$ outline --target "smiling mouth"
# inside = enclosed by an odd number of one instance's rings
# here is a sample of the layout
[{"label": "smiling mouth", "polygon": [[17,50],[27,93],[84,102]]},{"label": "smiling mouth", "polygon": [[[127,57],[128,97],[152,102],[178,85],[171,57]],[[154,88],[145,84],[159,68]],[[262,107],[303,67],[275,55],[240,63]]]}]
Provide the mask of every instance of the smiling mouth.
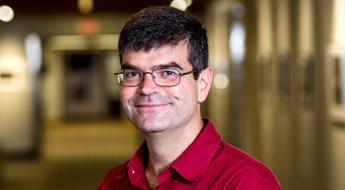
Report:
[{"label": "smiling mouth", "polygon": [[141,111],[146,112],[153,112],[158,111],[166,106],[171,105],[167,103],[165,104],[141,104],[135,105],[133,106]]}]

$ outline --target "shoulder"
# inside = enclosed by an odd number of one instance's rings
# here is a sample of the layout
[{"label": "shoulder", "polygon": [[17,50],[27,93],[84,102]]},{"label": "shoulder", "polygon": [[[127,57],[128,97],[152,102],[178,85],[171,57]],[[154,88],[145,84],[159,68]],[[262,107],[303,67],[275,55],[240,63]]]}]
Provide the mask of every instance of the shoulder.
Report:
[{"label": "shoulder", "polygon": [[113,168],[108,172],[107,177],[108,175],[112,177],[119,178],[125,176],[127,173],[127,168],[129,161],[129,160]]},{"label": "shoulder", "polygon": [[229,179],[225,183],[230,186],[240,189],[281,189],[281,188],[277,179],[271,170],[264,164],[258,160],[241,150],[223,141],[222,141],[214,159],[217,160],[222,160],[224,164],[223,166],[223,173],[224,177]]},{"label": "shoulder", "polygon": [[107,188],[105,187],[113,186],[115,181],[123,179],[127,174],[127,166],[129,161],[126,162],[115,167],[108,172],[101,183],[98,188],[98,190],[105,189]]}]

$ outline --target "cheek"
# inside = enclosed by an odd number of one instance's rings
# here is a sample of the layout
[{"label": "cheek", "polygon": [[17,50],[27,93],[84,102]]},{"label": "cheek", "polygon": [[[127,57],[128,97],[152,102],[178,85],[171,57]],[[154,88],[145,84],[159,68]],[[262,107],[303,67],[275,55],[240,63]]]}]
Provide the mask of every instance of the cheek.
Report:
[{"label": "cheek", "polygon": [[126,91],[122,89],[122,88],[121,86],[120,95],[120,99],[122,102],[125,101],[126,95]]},{"label": "cheek", "polygon": [[136,91],[137,88],[135,87],[127,87],[121,86],[120,89],[120,96],[121,100],[125,100],[130,98],[131,97],[135,95]]},{"label": "cheek", "polygon": [[190,104],[194,104],[194,102],[197,102],[197,89],[195,85],[182,85],[180,84],[173,92],[176,98],[180,100],[180,102],[184,105]]},{"label": "cheek", "polygon": [[120,92],[120,100],[121,102],[123,107],[125,108],[128,103],[129,99],[133,97],[134,95],[133,96],[134,92],[134,89],[132,89],[125,87],[121,87]]}]

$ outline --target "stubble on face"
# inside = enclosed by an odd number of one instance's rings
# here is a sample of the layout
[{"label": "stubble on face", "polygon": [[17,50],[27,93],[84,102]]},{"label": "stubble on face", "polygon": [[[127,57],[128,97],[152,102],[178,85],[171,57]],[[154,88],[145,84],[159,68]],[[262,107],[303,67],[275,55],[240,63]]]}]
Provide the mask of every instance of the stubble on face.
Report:
[{"label": "stubble on face", "polygon": [[[145,75],[146,84],[144,80],[138,87],[121,87],[120,94],[122,105],[127,116],[132,123],[140,130],[144,133],[155,133],[165,131],[170,131],[179,128],[199,116],[197,97],[198,95],[196,83],[192,74],[183,76],[180,83],[176,86],[170,87],[165,87],[157,86],[152,80],[151,76],[149,74]],[[167,46],[156,49],[153,49],[148,52],[143,51],[135,52],[128,52],[123,58],[125,67],[134,67],[145,72],[151,72],[160,65],[162,67],[172,65],[171,63],[176,63],[180,72],[187,72],[192,70],[192,66],[187,59],[187,46],[184,42],[176,46]]]},{"label": "stubble on face", "polygon": [[165,128],[172,123],[167,122],[175,115],[174,112],[176,112],[176,105],[178,98],[170,95],[164,94],[153,94],[147,95],[137,94],[139,95],[128,99],[124,107],[128,117],[132,123],[144,133],[150,133],[159,132],[165,129]]}]

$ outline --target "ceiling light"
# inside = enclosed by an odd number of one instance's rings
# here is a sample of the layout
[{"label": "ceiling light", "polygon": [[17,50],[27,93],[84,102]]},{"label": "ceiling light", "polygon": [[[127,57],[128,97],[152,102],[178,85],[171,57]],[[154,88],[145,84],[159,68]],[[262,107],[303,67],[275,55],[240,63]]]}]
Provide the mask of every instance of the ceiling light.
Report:
[{"label": "ceiling light", "polygon": [[10,22],[14,17],[14,11],[9,6],[3,5],[4,6],[0,6],[0,20],[4,22]]},{"label": "ceiling light", "polygon": [[90,14],[92,11],[94,7],[94,1],[92,0],[78,0],[78,7],[79,11],[83,14]]},{"label": "ceiling light", "polygon": [[192,4],[192,0],[173,0],[170,5],[170,6],[181,10],[184,11]]}]

